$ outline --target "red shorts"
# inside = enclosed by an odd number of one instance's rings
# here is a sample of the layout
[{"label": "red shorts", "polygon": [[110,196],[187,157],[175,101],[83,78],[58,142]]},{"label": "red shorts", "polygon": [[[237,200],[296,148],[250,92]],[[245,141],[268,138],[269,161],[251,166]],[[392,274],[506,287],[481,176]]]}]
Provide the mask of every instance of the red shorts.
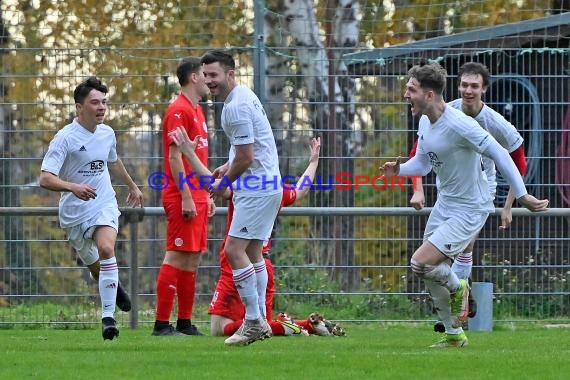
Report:
[{"label": "red shorts", "polygon": [[[235,321],[244,319],[245,314],[245,308],[242,302],[233,280],[233,276],[227,272],[222,272],[217,284],[212,300],[209,307],[208,314],[219,315]],[[272,310],[275,291],[274,276],[274,270],[271,261],[266,258],[265,262],[268,274],[268,282],[266,292],[266,313],[268,321],[272,319]]]},{"label": "red shorts", "polygon": [[195,202],[198,215],[191,219],[184,219],[182,215],[182,210],[181,201],[163,203],[167,219],[166,234],[166,251],[193,252],[207,252],[208,224],[208,202]]}]

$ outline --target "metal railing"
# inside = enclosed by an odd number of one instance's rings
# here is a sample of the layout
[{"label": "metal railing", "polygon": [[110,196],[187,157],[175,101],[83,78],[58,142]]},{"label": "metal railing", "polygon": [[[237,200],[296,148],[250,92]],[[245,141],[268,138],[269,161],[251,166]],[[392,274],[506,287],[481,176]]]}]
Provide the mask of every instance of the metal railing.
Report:
[{"label": "metal railing", "polygon": [[[317,216],[360,217],[416,217],[429,215],[431,208],[426,208],[420,211],[407,207],[340,207],[326,208],[304,207],[283,208],[280,213],[283,217]],[[139,241],[141,237],[139,232],[137,218],[130,218],[128,225],[128,251],[129,263],[128,268],[130,293],[134,295],[141,295],[140,283]],[[0,216],[5,217],[55,216],[59,213],[57,207],[1,207]],[[544,218],[558,218],[570,216],[570,209],[560,208],[553,208],[541,213],[532,213],[525,209],[513,209],[513,217],[530,217],[539,221]],[[151,217],[159,217],[164,215],[163,207],[148,207],[143,209],[121,208],[122,214],[126,216]],[[568,291],[550,291],[540,292],[536,290],[521,289],[513,292],[503,291],[504,296],[530,296],[534,295],[566,297],[570,295]],[[362,289],[355,289],[344,296],[367,295],[419,295],[423,292],[407,291],[362,291]],[[570,273],[570,265],[566,262],[541,264],[529,262],[528,267],[535,269],[545,268]],[[396,263],[386,265],[370,264],[366,265],[354,264],[352,268],[375,270],[390,268],[396,270],[406,270],[407,264]],[[132,296],[132,310],[129,323],[132,328],[136,328],[139,324],[139,296]],[[509,267],[502,263],[481,263],[480,267],[489,270],[505,271]],[[539,232],[528,239],[533,239],[535,247],[539,247],[553,239],[541,237]],[[303,292],[285,290],[277,294],[288,295],[302,295]],[[218,207],[216,215],[223,216],[227,214],[227,207]],[[412,249],[418,246],[421,241],[416,237],[411,244]],[[342,297],[344,293],[331,290],[328,294]],[[534,225],[535,232],[540,231],[541,223],[537,221]],[[563,245],[567,246],[567,237],[561,237]],[[496,209],[492,216],[500,215],[500,209]],[[350,265],[343,268],[340,264],[341,269],[350,270]],[[416,232],[420,233],[423,226],[419,226]],[[5,297],[16,296],[8,293]],[[292,239],[286,235],[283,239]],[[314,264],[306,266],[314,268]]]}]

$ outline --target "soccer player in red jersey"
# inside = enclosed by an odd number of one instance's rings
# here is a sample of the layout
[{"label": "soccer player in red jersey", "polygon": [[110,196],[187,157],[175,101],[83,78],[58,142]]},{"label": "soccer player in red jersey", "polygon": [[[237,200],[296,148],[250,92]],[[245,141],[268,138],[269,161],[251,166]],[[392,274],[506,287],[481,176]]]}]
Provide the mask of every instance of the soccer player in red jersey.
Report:
[{"label": "soccer player in red jersey", "polygon": [[[170,104],[165,113],[163,124],[164,170],[168,177],[166,186],[162,193],[162,200],[167,218],[166,235],[166,253],[158,274],[156,285],[157,298],[156,305],[156,317],[152,336],[203,335],[191,322],[195,292],[196,274],[201,258],[201,253],[207,250],[208,217],[214,214],[214,204],[207,191],[201,188],[194,177],[187,178],[194,170],[169,137],[169,133],[180,127],[184,129],[191,138],[197,138],[196,156],[203,165],[208,164],[208,138],[205,117],[199,102],[205,96],[209,94],[209,89],[206,85],[200,58],[191,58],[182,59],[177,68],[177,75],[181,90],[177,98]],[[177,320],[176,327],[172,326],[169,321],[176,297],[178,301]]]}]

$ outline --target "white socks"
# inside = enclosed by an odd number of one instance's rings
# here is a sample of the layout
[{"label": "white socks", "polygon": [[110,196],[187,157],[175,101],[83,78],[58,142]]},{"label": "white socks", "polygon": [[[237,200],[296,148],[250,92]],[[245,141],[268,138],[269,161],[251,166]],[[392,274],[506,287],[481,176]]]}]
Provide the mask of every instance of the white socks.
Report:
[{"label": "white socks", "polygon": [[473,261],[472,252],[465,252],[458,255],[454,261],[451,268],[454,273],[461,279],[468,279],[471,274],[473,265]]},{"label": "white socks", "polygon": [[114,318],[114,314],[116,305],[116,299],[118,283],[118,268],[116,258],[114,257],[100,261],[100,271],[98,284],[102,307],[102,318],[109,317]]},{"label": "white socks", "polygon": [[259,301],[258,302],[259,297],[257,287],[257,281],[254,266],[251,264],[242,269],[232,270],[234,283],[245,306],[245,320],[256,320],[260,318]]},{"label": "white socks", "polygon": [[268,280],[268,275],[265,263],[265,260],[262,259],[262,261],[257,263],[252,264],[255,272],[257,287],[258,298],[258,302],[260,313],[263,318],[267,318],[266,313],[266,292]]},{"label": "white socks", "polygon": [[424,280],[428,280],[433,281],[447,288],[451,292],[455,292],[460,285],[458,276],[453,272],[448,264],[444,262],[436,266],[426,265],[426,272],[423,276]]},{"label": "white socks", "polygon": [[436,308],[437,314],[439,318],[443,323],[446,329],[446,332],[450,334],[459,334],[463,332],[462,328],[452,328],[452,321],[450,301],[450,293],[448,289],[441,285],[433,281],[424,278],[424,282],[430,294],[435,308]]}]

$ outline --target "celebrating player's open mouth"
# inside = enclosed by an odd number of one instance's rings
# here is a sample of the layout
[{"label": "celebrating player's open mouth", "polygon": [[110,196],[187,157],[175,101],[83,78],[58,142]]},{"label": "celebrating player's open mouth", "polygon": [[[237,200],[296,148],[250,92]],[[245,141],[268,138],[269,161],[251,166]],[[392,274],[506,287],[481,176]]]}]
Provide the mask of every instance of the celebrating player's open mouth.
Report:
[{"label": "celebrating player's open mouth", "polygon": [[409,103],[411,113],[415,116],[415,112],[414,105],[411,101],[408,101],[408,105]]},{"label": "celebrating player's open mouth", "polygon": [[[417,116],[423,114],[420,106],[421,104],[416,103],[422,98],[423,94],[420,87],[418,82],[414,78],[410,78],[410,79],[406,84],[406,89],[404,94],[404,98],[410,105],[410,109],[413,116]],[[416,97],[414,101],[412,101],[412,97]]]}]

